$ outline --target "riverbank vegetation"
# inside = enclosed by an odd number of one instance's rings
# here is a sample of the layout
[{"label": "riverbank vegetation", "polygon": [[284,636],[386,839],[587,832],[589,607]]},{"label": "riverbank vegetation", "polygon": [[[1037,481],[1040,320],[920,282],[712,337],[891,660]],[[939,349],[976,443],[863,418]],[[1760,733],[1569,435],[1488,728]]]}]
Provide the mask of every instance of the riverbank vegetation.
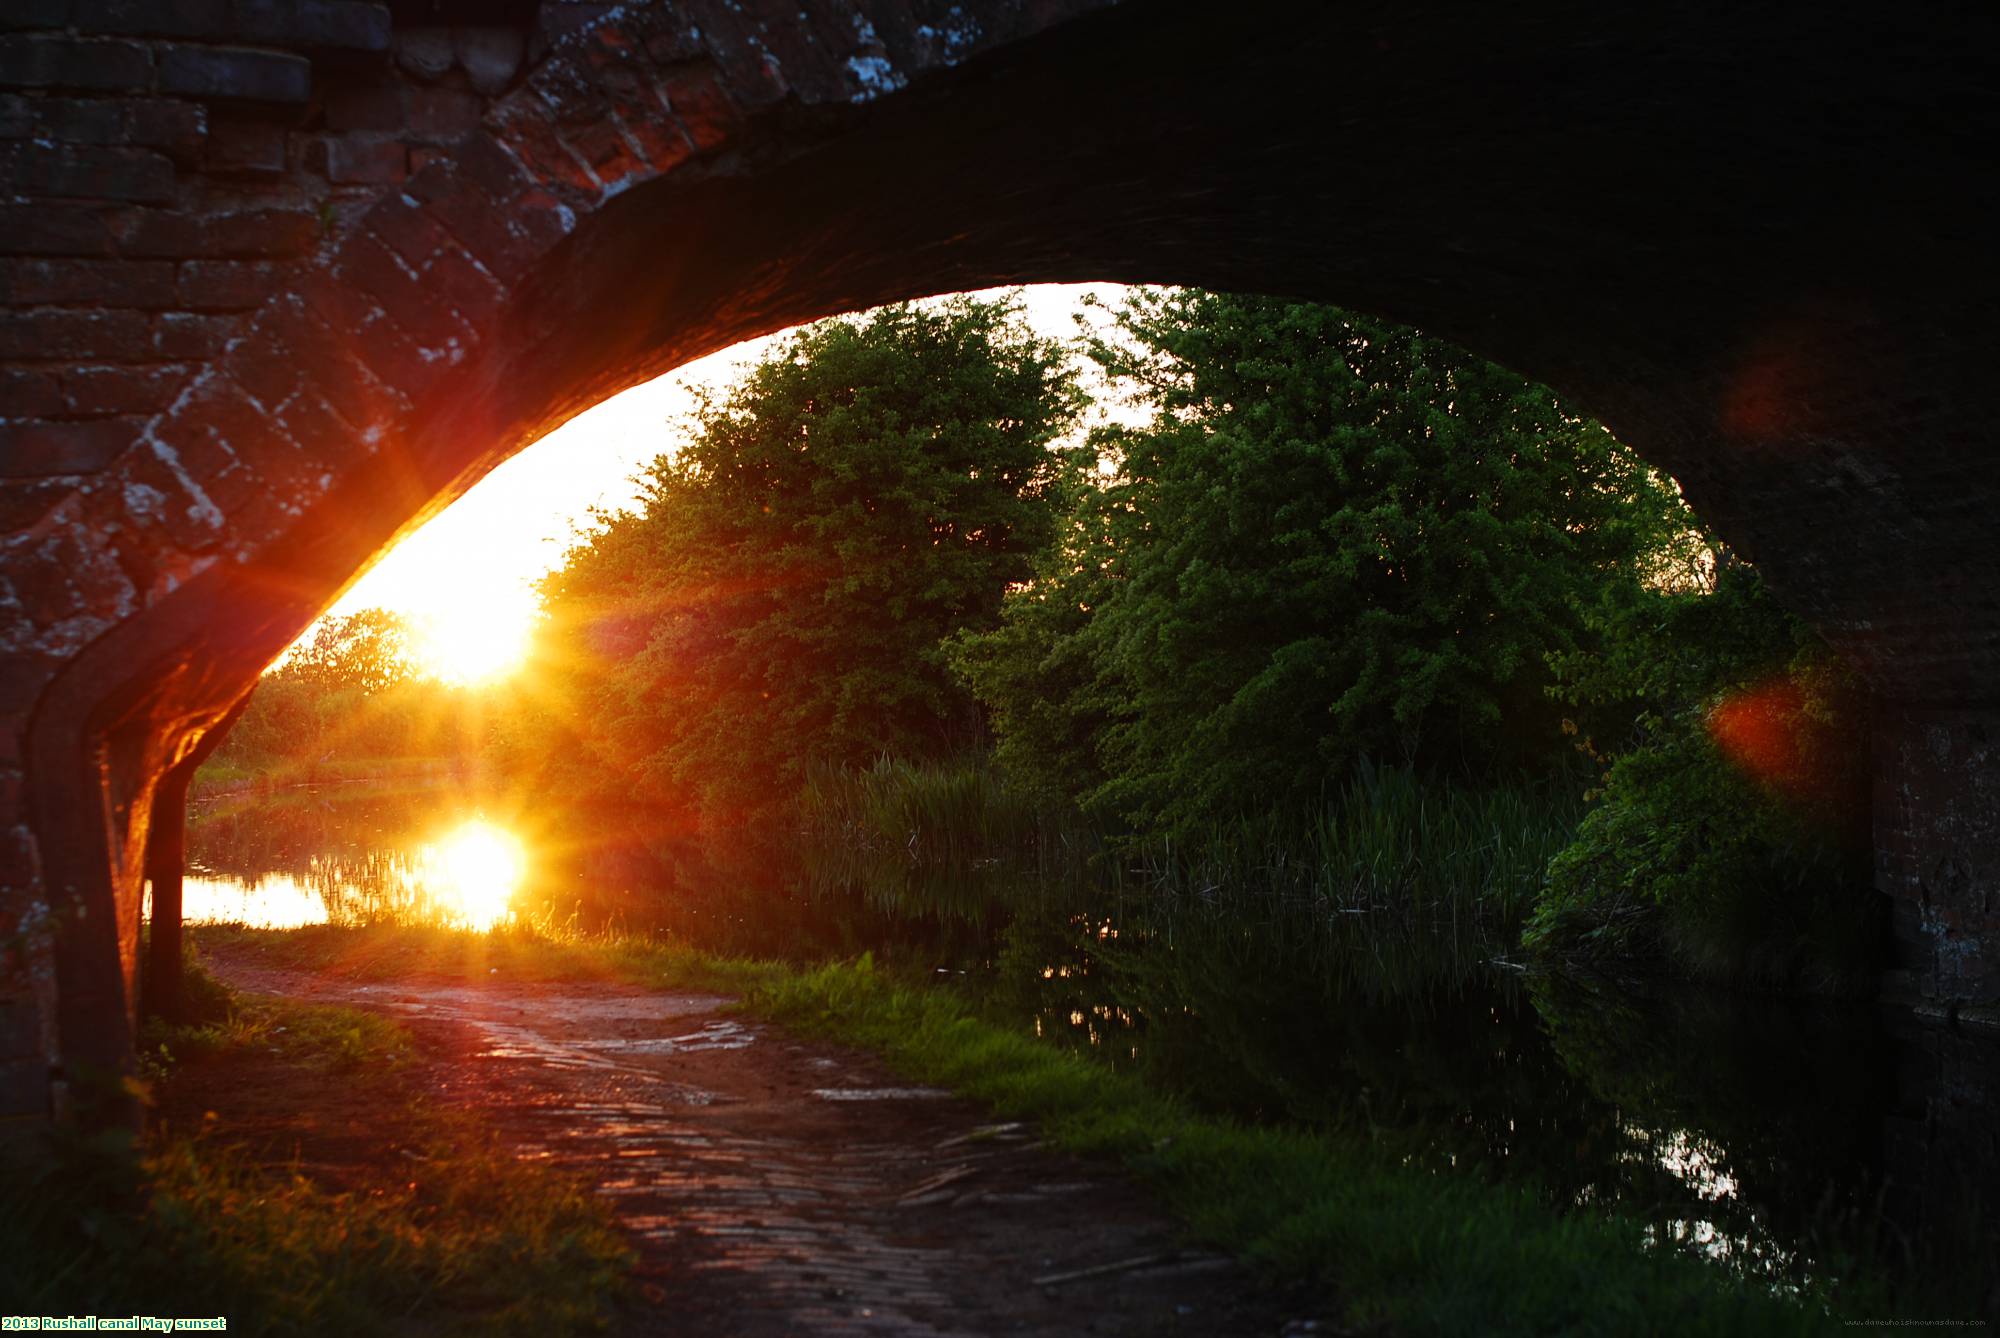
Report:
[{"label": "riverbank vegetation", "polygon": [[[1346,905],[1357,832],[1383,816],[1386,791],[1440,814],[1488,808],[1469,831],[1425,833],[1424,876],[1538,956],[1636,965],[1712,979],[1840,991],[1866,978],[1872,926],[1855,694],[1809,632],[1776,607],[1749,566],[1704,531],[1671,482],[1542,388],[1435,339],[1325,306],[1194,292],[1137,292],[1082,352],[1143,418],[1075,435],[1075,374],[991,303],[895,310],[803,334],[703,416],[690,443],[656,467],[638,511],[605,518],[547,583],[539,726],[514,754],[561,791],[636,800],[687,831],[810,830],[939,861],[1029,847],[1100,868],[1141,866],[1160,888],[1229,886],[1252,898],[1302,883]],[[1510,869],[1497,883],[1453,863],[1483,850]],[[1368,896],[1404,895],[1371,873]]]},{"label": "riverbank vegetation", "polygon": [[[1821,645],[1634,451],[1540,386],[1417,332],[1321,305],[1194,292],[1139,292],[1074,348],[1034,337],[1003,303],[960,298],[823,323],[783,341],[732,393],[703,403],[679,448],[646,471],[636,508],[599,516],[541,587],[542,620],[524,668],[505,684],[453,689],[397,668],[396,629],[374,618],[332,625],[261,686],[219,764],[268,778],[361,740],[365,758],[434,757],[540,840],[544,877],[522,894],[514,927],[466,937],[372,913],[238,945],[349,973],[605,974],[734,990],[767,1015],[866,1046],[1146,1174],[1199,1232],[1410,1332],[1773,1332],[1812,1329],[1825,1305],[1874,1305],[1870,1267],[1805,1207],[1780,1253],[1757,1209],[1722,1205],[1648,1149],[1692,1136],[1676,1110],[1579,1096],[1545,1143],[1636,1166],[1614,1206],[1557,1166],[1497,1167],[1523,1141],[1479,1122],[1520,1074],[1522,1047],[1491,1049],[1477,1091],[1402,1029],[1405,1015],[1449,1015],[1460,1032],[1534,1024],[1588,1055],[1541,1077],[1593,1091],[1607,1042],[1563,989],[1488,999],[1466,983],[1481,972],[1577,970],[1839,996],[1866,990],[1881,937],[1869,883],[1862,719],[1855,687]],[[320,861],[304,878],[344,907],[409,871]],[[1359,1074],[1360,1117],[1299,1070],[1320,1044]],[[1371,1113],[1425,1059],[1421,1138]],[[1693,1228],[1723,1233],[1720,1270],[1663,1247]],[[1086,383],[1131,409],[1087,430]]]},{"label": "riverbank vegetation", "polygon": [[[330,622],[268,677],[210,771],[237,780],[345,766],[407,775],[420,757],[562,806],[573,824],[703,839],[808,835],[942,864],[1026,853],[1074,878],[1140,869],[1158,889],[1230,887],[1251,898],[1314,886],[1330,903],[1448,895],[1531,956],[1838,993],[1869,979],[1874,932],[1858,694],[1813,635],[1775,605],[1752,568],[1704,530],[1673,484],[1542,387],[1422,334],[1321,305],[1185,291],[1138,291],[1072,349],[1035,337],[1001,303],[963,298],[823,323],[793,336],[726,395],[703,402],[682,446],[651,466],[636,508],[599,517],[542,586],[543,617],[528,664],[511,682],[474,691],[414,673],[410,630],[375,612]],[[1392,792],[1430,816],[1412,877],[1357,874],[1353,846]],[[1079,357],[1132,413],[1085,431]],[[1497,881],[1461,863],[1490,857],[1508,869]]]}]

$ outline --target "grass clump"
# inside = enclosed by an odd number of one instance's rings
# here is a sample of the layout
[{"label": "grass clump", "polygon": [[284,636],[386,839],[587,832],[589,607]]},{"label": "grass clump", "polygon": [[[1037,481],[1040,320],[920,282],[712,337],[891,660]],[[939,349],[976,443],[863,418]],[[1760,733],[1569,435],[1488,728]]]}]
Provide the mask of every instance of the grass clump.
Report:
[{"label": "grass clump", "polygon": [[226,1316],[232,1332],[287,1334],[578,1334],[600,1330],[628,1258],[622,1240],[583,1188],[543,1168],[517,1162],[477,1117],[430,1103],[408,1072],[413,1038],[395,1022],[363,1011],[239,995],[221,1018],[148,1032],[154,1130],[142,1143],[125,1133],[69,1137],[0,1197],[0,1292],[17,1312]]},{"label": "grass clump", "polygon": [[1396,1163],[1362,1137],[1247,1127],[1196,1115],[1172,1097],[981,1019],[949,992],[900,984],[866,960],[767,977],[748,997],[751,1008],[780,1022],[875,1050],[911,1077],[952,1087],[1006,1116],[1036,1120],[1050,1140],[1073,1151],[1115,1157],[1139,1173],[1198,1236],[1262,1264],[1273,1277],[1339,1296],[1352,1322],[1385,1321],[1412,1334],[1800,1334],[1827,1331],[1833,1324],[1813,1303],[1780,1297],[1671,1250],[1644,1248],[1640,1223],[1614,1216],[1555,1212],[1537,1202],[1531,1189],[1432,1173]]},{"label": "grass clump", "polygon": [[550,922],[519,922],[484,931],[414,923],[320,924],[273,931],[236,925],[200,925],[189,930],[197,943],[263,965],[370,981],[412,978],[454,979],[468,982],[624,980],[643,985],[725,990],[761,974],[756,963],[718,957],[675,943],[617,931],[591,932]]}]

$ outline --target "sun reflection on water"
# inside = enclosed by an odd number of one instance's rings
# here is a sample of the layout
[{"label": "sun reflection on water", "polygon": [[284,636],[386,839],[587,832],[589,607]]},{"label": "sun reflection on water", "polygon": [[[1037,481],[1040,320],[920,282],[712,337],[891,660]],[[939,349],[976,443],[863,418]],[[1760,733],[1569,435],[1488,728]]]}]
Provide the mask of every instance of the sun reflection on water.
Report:
[{"label": "sun reflection on water", "polygon": [[[397,843],[378,850],[313,853],[296,874],[276,871],[222,876],[194,861],[184,882],[183,917],[189,923],[237,923],[266,928],[288,928],[317,923],[371,923],[442,924],[484,931],[513,919],[512,903],[528,869],[521,841],[506,828],[482,817],[472,817],[425,840]],[[145,912],[150,915],[150,884]]]},{"label": "sun reflection on water", "polygon": [[437,843],[423,847],[416,868],[409,873],[415,888],[426,894],[440,918],[456,921],[476,930],[487,930],[513,917],[511,902],[523,875],[524,863],[520,844],[510,832],[482,818],[466,822]]}]

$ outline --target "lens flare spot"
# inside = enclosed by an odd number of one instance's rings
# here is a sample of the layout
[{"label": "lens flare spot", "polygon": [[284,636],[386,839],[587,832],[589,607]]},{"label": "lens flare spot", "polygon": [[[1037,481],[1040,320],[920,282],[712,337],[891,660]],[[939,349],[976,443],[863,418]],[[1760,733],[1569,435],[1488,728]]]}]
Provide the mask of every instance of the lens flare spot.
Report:
[{"label": "lens flare spot", "polygon": [[424,852],[422,882],[441,914],[477,930],[489,929],[512,918],[511,902],[526,867],[519,842],[507,831],[481,819],[464,824]]},{"label": "lens flare spot", "polygon": [[1760,783],[1791,794],[1800,791],[1807,784],[1799,730],[1804,706],[1802,691],[1788,679],[1778,679],[1739,690],[1712,708],[1707,719],[1709,732],[1725,755]]}]

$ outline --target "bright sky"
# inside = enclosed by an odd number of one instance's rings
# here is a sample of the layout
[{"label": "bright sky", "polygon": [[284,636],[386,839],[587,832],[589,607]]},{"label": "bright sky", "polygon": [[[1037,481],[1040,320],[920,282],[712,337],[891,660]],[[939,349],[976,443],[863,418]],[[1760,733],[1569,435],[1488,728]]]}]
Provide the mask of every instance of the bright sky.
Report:
[{"label": "bright sky", "polygon": [[[469,681],[503,671],[517,660],[531,622],[534,581],[558,563],[575,529],[584,526],[591,508],[620,509],[637,499],[633,477],[657,456],[673,451],[695,402],[693,386],[721,388],[743,374],[780,335],[738,344],[650,383],[637,386],[594,407],[500,465],[444,512],[389,553],[332,608],[336,616],[375,606],[399,612],[425,631],[425,656],[440,675]],[[1076,333],[1075,320],[1085,293],[1113,303],[1122,290],[1115,284],[1037,286],[1022,290],[1027,321],[1042,335],[1067,339]]]}]

